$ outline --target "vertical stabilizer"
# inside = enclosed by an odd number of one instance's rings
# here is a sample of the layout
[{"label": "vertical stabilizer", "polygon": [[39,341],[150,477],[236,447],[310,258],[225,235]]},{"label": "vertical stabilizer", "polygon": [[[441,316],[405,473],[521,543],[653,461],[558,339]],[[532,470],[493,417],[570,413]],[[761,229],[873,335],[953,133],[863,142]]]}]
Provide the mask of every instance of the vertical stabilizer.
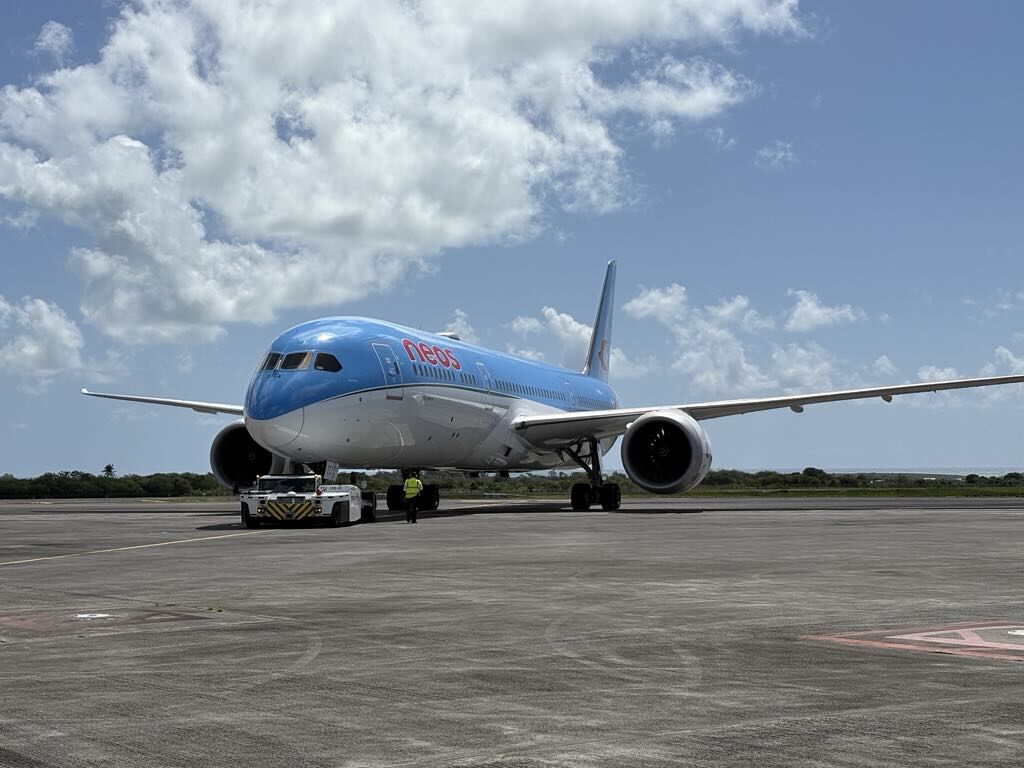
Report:
[{"label": "vertical stabilizer", "polygon": [[611,349],[612,320],[614,299],[614,288],[616,269],[616,263],[613,259],[608,264],[603,288],[592,332],[589,349],[583,373],[592,377],[606,382],[608,378]]}]

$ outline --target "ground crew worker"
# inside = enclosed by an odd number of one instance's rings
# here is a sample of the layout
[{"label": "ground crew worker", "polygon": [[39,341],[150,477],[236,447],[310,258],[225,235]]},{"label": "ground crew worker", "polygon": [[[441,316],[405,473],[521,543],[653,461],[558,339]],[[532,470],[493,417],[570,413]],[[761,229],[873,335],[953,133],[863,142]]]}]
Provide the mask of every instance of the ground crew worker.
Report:
[{"label": "ground crew worker", "polygon": [[416,475],[411,475],[405,480],[404,487],[407,523],[417,523],[417,513],[421,495],[423,490],[423,485]]}]

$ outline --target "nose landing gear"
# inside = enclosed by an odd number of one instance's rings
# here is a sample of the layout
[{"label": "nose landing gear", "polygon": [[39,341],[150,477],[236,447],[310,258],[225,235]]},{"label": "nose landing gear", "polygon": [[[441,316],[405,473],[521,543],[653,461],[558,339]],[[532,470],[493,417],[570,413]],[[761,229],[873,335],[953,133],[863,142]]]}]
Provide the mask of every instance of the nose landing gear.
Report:
[{"label": "nose landing gear", "polygon": [[588,510],[592,505],[600,504],[603,510],[618,510],[621,505],[621,490],[618,484],[604,482],[601,471],[598,441],[594,438],[587,438],[589,450],[588,455],[584,456],[577,450],[569,448],[564,449],[566,453],[590,475],[590,483],[575,483],[571,490],[571,505],[573,510],[582,511]]}]

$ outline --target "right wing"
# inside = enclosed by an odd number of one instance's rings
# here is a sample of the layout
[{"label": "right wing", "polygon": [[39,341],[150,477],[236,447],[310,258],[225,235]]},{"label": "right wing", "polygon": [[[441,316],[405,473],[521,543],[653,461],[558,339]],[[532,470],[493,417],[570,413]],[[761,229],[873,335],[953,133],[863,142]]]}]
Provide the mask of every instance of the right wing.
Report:
[{"label": "right wing", "polygon": [[244,415],[244,407],[235,405],[150,397],[91,392],[83,387],[81,393],[88,396],[128,401],[189,408],[197,412],[214,414],[222,413],[240,416]]},{"label": "right wing", "polygon": [[514,419],[513,426],[523,438],[535,446],[548,449],[568,446],[588,437],[602,439],[623,434],[632,422],[647,412],[658,410],[679,410],[685,412],[698,421],[765,410],[788,408],[800,413],[805,405],[819,403],[880,397],[887,401],[897,395],[1018,383],[1024,383],[1024,375],[1005,376],[941,381],[796,395],[717,401],[701,403],[522,416]]}]

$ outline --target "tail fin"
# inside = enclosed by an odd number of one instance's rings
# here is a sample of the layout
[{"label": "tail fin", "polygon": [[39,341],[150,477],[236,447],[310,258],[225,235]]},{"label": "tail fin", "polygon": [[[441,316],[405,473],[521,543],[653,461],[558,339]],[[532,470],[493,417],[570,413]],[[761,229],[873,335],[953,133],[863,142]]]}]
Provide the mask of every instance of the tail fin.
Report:
[{"label": "tail fin", "polygon": [[608,264],[603,288],[591,337],[586,363],[582,373],[606,382],[608,378],[611,349],[612,318],[614,299],[614,288],[616,269],[616,263],[613,259]]}]

